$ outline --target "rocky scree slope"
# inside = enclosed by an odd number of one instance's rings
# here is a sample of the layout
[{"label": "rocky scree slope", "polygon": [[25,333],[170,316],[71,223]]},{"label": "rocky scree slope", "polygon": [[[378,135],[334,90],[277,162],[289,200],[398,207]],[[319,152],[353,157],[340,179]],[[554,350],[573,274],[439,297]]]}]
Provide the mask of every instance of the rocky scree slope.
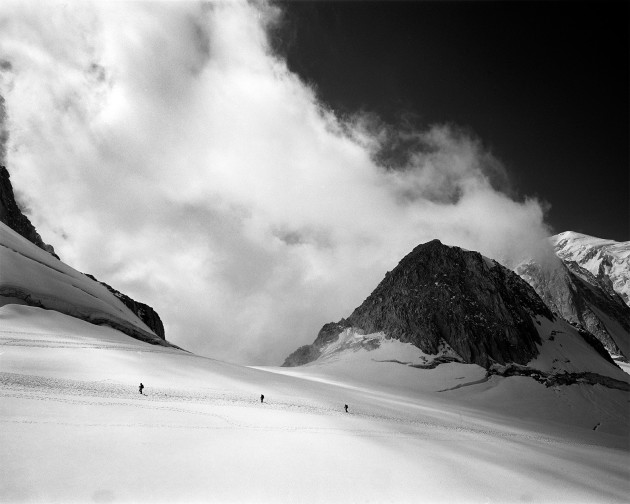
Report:
[{"label": "rocky scree slope", "polygon": [[388,337],[413,344],[427,354],[437,354],[445,343],[460,356],[463,362],[480,365],[487,368],[496,363],[509,363],[526,364],[538,354],[538,346],[541,341],[534,318],[541,317],[553,321],[555,316],[530,286],[513,272],[478,253],[443,245],[438,239],[418,246],[399,263],[381,282],[366,300],[346,319],[324,325],[313,344],[300,347],[284,361],[284,366],[302,365],[318,358],[323,348],[337,339],[344,330],[351,327],[366,334],[382,332]]}]

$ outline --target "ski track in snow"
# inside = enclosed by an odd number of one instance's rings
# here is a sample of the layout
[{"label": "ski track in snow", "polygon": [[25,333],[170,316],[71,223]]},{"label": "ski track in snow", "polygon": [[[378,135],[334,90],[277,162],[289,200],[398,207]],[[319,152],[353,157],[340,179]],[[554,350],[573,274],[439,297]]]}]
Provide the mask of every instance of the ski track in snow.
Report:
[{"label": "ski track in snow", "polygon": [[[227,406],[250,407],[259,400],[244,394],[204,390],[187,391],[176,389],[151,387],[151,393],[142,396],[127,385],[116,383],[80,381],[0,372],[0,397],[7,397],[102,407],[119,406],[170,412],[215,418],[223,422],[225,426],[146,423],[81,423],[22,420],[3,420],[12,423],[54,423],[60,425],[92,427],[132,427],[200,429],[242,429],[272,431],[278,430],[313,433],[342,434],[350,433],[364,437],[408,437],[447,441],[472,439],[479,440],[479,435],[494,438],[534,441],[541,443],[570,445],[583,444],[568,440],[553,439],[542,435],[500,431],[472,426],[446,425],[421,419],[411,419],[359,411],[347,414],[332,406],[326,407],[306,402],[273,401],[261,404],[261,408],[310,414],[335,416],[380,422],[384,429],[299,427],[285,425],[275,427],[261,426],[250,423],[236,421],[233,414],[225,415],[208,410]],[[398,425],[398,431],[385,428],[393,423]]]},{"label": "ski track in snow", "polygon": [[[493,438],[518,439],[553,444],[573,445],[586,443],[518,431],[491,429],[479,426],[473,421],[463,419],[458,423],[444,418],[437,422],[420,413],[416,416],[391,416],[375,413],[380,408],[378,394],[369,399],[375,403],[368,411],[354,409],[350,415],[340,410],[338,405],[325,405],[320,402],[292,396],[265,402],[259,406],[264,409],[323,416],[332,416],[372,421],[382,425],[382,429],[303,427],[286,425],[271,427],[238,421],[233,412],[222,414],[209,408],[241,407],[249,408],[260,400],[248,394],[207,388],[182,389],[151,386],[148,393],[140,395],[135,386],[107,379],[99,381],[84,381],[4,372],[0,372],[0,397],[54,402],[99,407],[118,406],[176,413],[216,419],[223,423],[223,427],[213,424],[209,425],[104,423],[57,423],[63,425],[94,427],[130,427],[271,430],[351,434],[367,437],[410,437],[437,440],[462,440],[484,436]],[[59,332],[0,330],[0,346],[6,346],[60,349],[85,349],[103,351],[119,351],[139,353],[162,353],[182,355],[179,351],[165,347],[156,347],[129,339],[127,344],[115,339],[99,338]],[[0,420],[5,423],[56,423],[31,420]],[[457,385],[454,389],[487,381],[485,380]],[[396,431],[392,431],[391,425],[396,425]]]}]

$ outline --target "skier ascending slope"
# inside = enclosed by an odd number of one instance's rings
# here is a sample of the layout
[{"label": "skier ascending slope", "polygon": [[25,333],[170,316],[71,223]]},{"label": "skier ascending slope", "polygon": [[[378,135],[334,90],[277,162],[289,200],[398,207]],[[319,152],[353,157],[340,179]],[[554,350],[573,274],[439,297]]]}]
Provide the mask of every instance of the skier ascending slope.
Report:
[{"label": "skier ascending slope", "polygon": [[346,404],[344,406],[346,414],[348,411],[348,405]]},{"label": "skier ascending slope", "polygon": [[264,400],[264,395],[262,394],[261,393],[260,400],[262,404]]},{"label": "skier ascending slope", "polygon": [[139,389],[139,393],[142,394],[143,394],[144,385],[141,383],[140,382]]}]

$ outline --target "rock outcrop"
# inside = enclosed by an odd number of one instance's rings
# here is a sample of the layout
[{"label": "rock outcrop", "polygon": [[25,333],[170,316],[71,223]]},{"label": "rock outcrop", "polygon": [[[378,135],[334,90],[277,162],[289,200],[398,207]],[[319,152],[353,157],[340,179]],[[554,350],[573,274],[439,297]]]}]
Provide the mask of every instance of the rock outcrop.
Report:
[{"label": "rock outcrop", "polygon": [[[52,246],[45,243],[28,218],[23,214],[16,201],[8,170],[4,166],[0,166],[0,221],[38,247],[59,259]],[[164,327],[159,316],[152,307],[131,298],[103,282],[98,281],[93,275],[85,274],[92,280],[104,286],[144,323],[161,340],[166,341]],[[123,323],[119,323],[111,319],[107,324],[131,336],[144,341],[151,341],[153,337],[145,331]],[[17,290],[14,296],[29,304],[42,307],[41,303],[35,302],[29,293]],[[7,292],[15,290],[13,286],[3,286],[0,276],[0,288],[7,297]],[[85,319],[93,323],[105,323],[101,321],[95,321],[87,317]]]},{"label": "rock outcrop", "polygon": [[531,287],[516,274],[478,253],[444,245],[436,239],[417,247],[389,272],[368,298],[346,319],[324,325],[313,344],[300,348],[285,360],[284,366],[301,365],[316,359],[325,346],[336,339],[345,329],[351,327],[366,334],[383,332],[387,337],[410,343],[429,354],[437,354],[444,342],[461,357],[462,362],[478,364],[487,368],[496,363],[510,363],[525,364],[537,355],[540,338],[535,321],[536,316],[554,320],[555,316]]},{"label": "rock outcrop", "polygon": [[92,275],[88,274],[84,275],[99,283],[105,287],[136,315],[159,337],[163,340],[165,340],[165,333],[163,324],[157,312],[150,306],[135,300],[115,289],[106,283],[98,280]]},{"label": "rock outcrop", "polygon": [[0,166],[0,222],[2,222],[28,240],[55,257],[59,259],[51,245],[44,243],[42,239],[28,218],[22,212],[16,202],[11,182],[9,173],[5,166]]}]

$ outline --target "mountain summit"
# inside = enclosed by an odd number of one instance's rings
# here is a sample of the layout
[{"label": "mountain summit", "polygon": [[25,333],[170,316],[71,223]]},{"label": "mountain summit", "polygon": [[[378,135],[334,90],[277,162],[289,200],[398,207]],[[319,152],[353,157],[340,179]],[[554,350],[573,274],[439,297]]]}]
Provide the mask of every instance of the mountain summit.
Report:
[{"label": "mountain summit", "polygon": [[[548,386],[582,383],[629,390],[628,375],[617,366],[600,341],[590,333],[555,315],[528,283],[510,270],[478,253],[444,245],[438,239],[418,246],[391,271],[361,305],[346,319],[324,325],[313,344],[301,347],[286,358],[283,367],[298,366],[315,361],[323,364],[334,361],[349,362],[352,354],[371,352],[377,362],[394,362],[415,368],[430,369],[444,363],[454,362],[479,365],[487,370],[486,380],[489,376],[527,376]],[[379,359],[383,347],[398,347],[400,357]]]},{"label": "mountain summit", "polygon": [[532,288],[511,271],[478,253],[444,245],[438,239],[418,246],[402,260],[394,270],[389,272],[368,298],[346,319],[324,326],[313,344],[300,348],[286,359],[284,366],[300,365],[316,359],[326,345],[336,340],[341,332],[351,327],[366,334],[381,332],[387,337],[412,344],[428,354],[436,354],[448,347],[465,362],[488,367],[492,364],[512,362],[524,365],[538,354],[537,346],[541,341],[534,319],[538,316],[552,321],[555,317]]}]

